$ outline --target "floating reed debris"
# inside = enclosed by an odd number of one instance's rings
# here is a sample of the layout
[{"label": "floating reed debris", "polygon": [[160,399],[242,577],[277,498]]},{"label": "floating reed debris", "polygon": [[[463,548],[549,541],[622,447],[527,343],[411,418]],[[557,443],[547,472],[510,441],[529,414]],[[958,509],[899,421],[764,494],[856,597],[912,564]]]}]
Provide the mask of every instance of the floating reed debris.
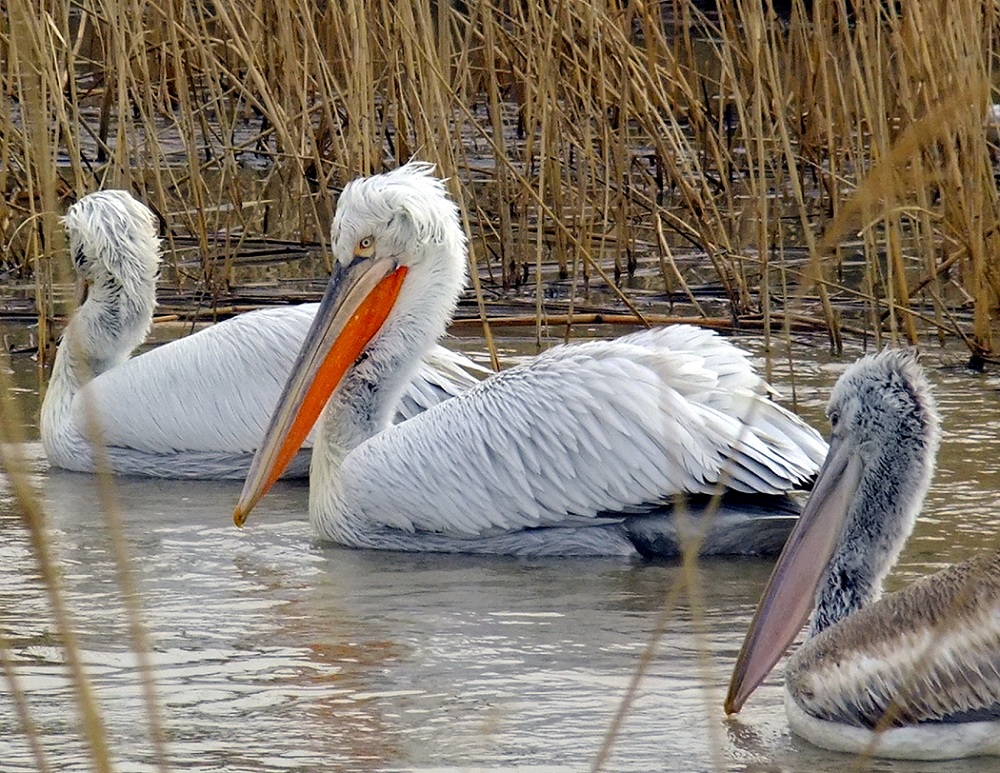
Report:
[{"label": "floating reed debris", "polygon": [[[540,329],[551,277],[567,278],[573,301],[600,290],[626,309],[632,304],[622,277],[652,269],[663,293],[687,292],[694,314],[710,314],[687,288],[709,274],[734,320],[789,311],[821,321],[837,347],[845,313],[872,336],[915,341],[927,327],[911,309],[928,304],[935,334],[960,333],[977,354],[992,351],[991,323],[1000,294],[991,84],[995,81],[1000,12],[994,2],[914,0],[905,4],[794,0],[783,17],[768,0],[727,0],[710,13],[691,0],[662,3],[542,3],[349,0],[339,3],[119,3],[29,4],[15,0],[0,43],[7,66],[0,75],[7,99],[0,108],[0,268],[11,277],[34,276],[43,344],[66,260],[56,216],[73,199],[100,187],[128,187],[159,212],[168,244],[193,238],[200,263],[170,279],[217,298],[245,280],[236,261],[248,241],[262,237],[323,243],[334,197],[343,182],[418,155],[449,173],[464,204],[482,287],[533,294]],[[806,280],[788,275],[791,255],[804,247],[813,261]],[[866,299],[861,312],[839,307],[844,288]]]}]

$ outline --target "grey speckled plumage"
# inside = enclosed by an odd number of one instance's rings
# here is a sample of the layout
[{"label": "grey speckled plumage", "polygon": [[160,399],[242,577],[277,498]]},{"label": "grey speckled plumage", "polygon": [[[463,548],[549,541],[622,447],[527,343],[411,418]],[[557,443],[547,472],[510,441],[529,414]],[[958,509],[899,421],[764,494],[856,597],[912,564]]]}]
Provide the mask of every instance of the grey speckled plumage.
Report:
[{"label": "grey speckled plumage", "polygon": [[984,754],[1000,755],[1000,554],[992,551],[924,578],[897,593],[881,598],[882,582],[912,530],[928,489],[939,442],[939,419],[927,379],[912,351],[886,351],[861,359],[841,375],[827,407],[833,429],[828,457],[766,588],[735,667],[726,708],[736,712],[802,627],[812,597],[815,609],[809,637],[790,658],[786,670],[786,710],[794,732],[823,748],[910,759],[943,759]]},{"label": "grey speckled plumage", "polygon": [[[132,351],[145,339],[152,321],[160,251],[155,218],[149,209],[125,191],[110,190],[89,194],[71,207],[64,218],[79,282],[88,288],[85,301],[72,315],[59,348],[41,411],[41,435],[48,460],[55,466],[88,473],[96,468],[91,428],[96,423],[110,469],[115,473],[174,478],[243,478],[318,304],[274,308],[241,315],[131,358]],[[408,418],[478,382],[470,371],[483,371],[463,357],[438,346],[421,366],[399,406],[399,419]],[[310,452],[307,446],[289,469],[288,475],[307,475]]]},{"label": "grey speckled plumage", "polygon": [[991,551],[927,577],[856,612],[820,634],[807,640],[791,657],[785,673],[789,691],[804,710],[817,718],[872,728],[882,722],[892,727],[924,722],[952,722],[1000,719],[1000,554]]},{"label": "grey speckled plumage", "polygon": [[826,409],[832,425],[831,448],[847,447],[863,459],[863,470],[854,499],[849,507],[839,546],[830,561],[818,588],[811,632],[815,634],[879,597],[882,583],[911,532],[930,483],[940,439],[939,419],[930,387],[914,354],[908,350],[889,350],[860,359],[837,380]]}]

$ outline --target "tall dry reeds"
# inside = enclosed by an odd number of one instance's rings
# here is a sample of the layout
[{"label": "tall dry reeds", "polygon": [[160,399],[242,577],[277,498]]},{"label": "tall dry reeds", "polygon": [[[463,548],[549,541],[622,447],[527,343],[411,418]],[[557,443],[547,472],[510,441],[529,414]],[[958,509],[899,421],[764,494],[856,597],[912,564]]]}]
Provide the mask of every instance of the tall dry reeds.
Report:
[{"label": "tall dry reeds", "polygon": [[597,280],[635,314],[647,303],[618,286],[638,267],[645,288],[689,304],[694,313],[764,325],[806,319],[825,325],[837,345],[842,321],[852,329],[915,341],[922,327],[962,335],[979,354],[991,351],[990,321],[998,298],[996,200],[988,111],[999,25],[995,3],[969,0],[873,4],[796,0],[783,18],[762,0],[729,0],[709,16],[688,0],[657,4],[590,2],[515,3],[370,0],[206,3],[83,0],[78,4],[13,0],[2,39],[4,104],[0,111],[0,241],[7,270],[35,274],[42,322],[53,313],[52,285],[64,263],[56,214],[73,198],[103,186],[129,187],[161,213],[168,237],[193,236],[202,262],[194,278],[210,296],[227,287],[243,240],[265,236],[322,243],[329,221],[331,194],[344,181],[419,155],[454,175],[472,230],[482,279],[505,289],[527,282],[542,320],[543,281],[569,278],[562,314]]},{"label": "tall dry reeds", "polygon": [[[347,0],[328,2],[245,0],[217,3],[181,0],[8,0],[0,27],[0,272],[7,282],[33,278],[43,347],[68,267],[58,215],[73,199],[100,187],[128,187],[160,213],[168,244],[185,235],[196,243],[197,271],[180,271],[211,297],[225,291],[245,241],[265,237],[321,243],[329,225],[332,192],[349,179],[416,156],[438,163],[464,205],[478,268],[473,277],[484,318],[487,310],[480,281],[504,289],[525,287],[539,327],[553,310],[570,323],[589,289],[602,285],[636,317],[664,300],[684,305],[685,313],[776,329],[805,323],[825,327],[836,347],[845,331],[913,341],[926,332],[961,336],[976,355],[992,352],[991,322],[1000,294],[996,173],[997,126],[986,124],[996,74],[1000,11],[988,0],[907,0],[906,4],[792,0],[790,15],[779,17],[767,0],[729,0],[710,13],[691,0],[649,3],[584,0],[538,2]],[[7,443],[0,460],[16,489],[70,664],[94,768],[110,767],[103,731],[79,659],[37,506],[23,478],[16,445]],[[0,399],[1,441],[17,440],[11,400]],[[0,664],[17,699],[17,677],[0,636]],[[34,737],[26,702],[16,700],[27,737]],[[556,277],[567,281],[554,301],[544,285]],[[150,698],[151,738],[162,736]],[[137,650],[144,648],[137,610],[133,610]]]}]

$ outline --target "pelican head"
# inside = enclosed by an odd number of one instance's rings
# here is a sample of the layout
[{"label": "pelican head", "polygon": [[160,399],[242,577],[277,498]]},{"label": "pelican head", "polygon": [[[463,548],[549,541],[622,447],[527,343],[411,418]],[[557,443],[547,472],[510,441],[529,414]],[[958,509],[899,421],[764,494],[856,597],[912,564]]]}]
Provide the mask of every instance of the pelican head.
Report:
[{"label": "pelican head", "polygon": [[393,171],[349,183],[341,195],[330,231],[335,263],[329,285],[250,470],[234,518],[241,525],[256,502],[263,496],[293,457],[326,406],[346,419],[320,429],[325,435],[324,450],[335,459],[388,425],[400,394],[417,369],[424,354],[444,333],[465,283],[467,267],[466,242],[457,207],[428,163],[412,162]]},{"label": "pelican head", "polygon": [[342,191],[331,228],[331,244],[337,267],[331,280],[331,287],[344,281],[338,274],[360,272],[374,276],[403,270],[407,277],[393,306],[392,326],[406,333],[406,344],[426,347],[441,336],[450,320],[466,280],[467,264],[465,236],[456,203],[448,196],[444,181],[434,176],[432,163],[411,162],[388,173],[354,180]]},{"label": "pelican head", "polygon": [[827,411],[832,430],[829,451],[809,499],[780,556],[749,629],[732,678],[726,704],[727,713],[736,713],[778,660],[814,610],[810,635],[815,635],[879,597],[882,581],[909,535],[930,483],[940,435],[937,412],[928,382],[912,350],[887,350],[860,359],[841,376],[832,392]]},{"label": "pelican head", "polygon": [[72,408],[75,396],[88,381],[124,362],[148,334],[155,306],[156,282],[160,260],[160,241],[157,235],[157,220],[151,211],[125,191],[109,190],[89,194],[70,207],[62,221],[68,233],[70,248],[77,277],[77,306],[63,334],[41,409],[40,430],[47,456],[55,463],[73,468],[72,443],[66,437],[72,434]]},{"label": "pelican head", "polygon": [[156,218],[151,210],[126,191],[108,190],[89,194],[70,207],[62,221],[67,230],[77,281],[77,310],[66,333],[65,342],[71,345],[86,359],[90,377],[121,363],[148,335],[155,303],[156,282],[161,257]]}]

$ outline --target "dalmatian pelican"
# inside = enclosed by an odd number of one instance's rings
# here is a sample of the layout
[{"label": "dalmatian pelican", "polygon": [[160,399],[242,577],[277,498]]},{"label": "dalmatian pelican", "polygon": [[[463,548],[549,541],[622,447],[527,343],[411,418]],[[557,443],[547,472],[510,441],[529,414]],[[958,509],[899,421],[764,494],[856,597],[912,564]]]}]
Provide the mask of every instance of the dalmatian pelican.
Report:
[{"label": "dalmatian pelican", "polygon": [[930,483],[939,443],[939,418],[926,376],[910,350],[886,350],[859,360],[838,379],[827,407],[832,430],[829,453],[799,521],[773,571],[736,663],[726,703],[727,713],[738,712],[813,613],[807,638],[789,659],[785,674],[785,704],[791,730],[815,745],[829,749],[884,757],[926,760],[1000,754],[1000,552],[988,552],[924,578],[891,595],[881,597],[882,582],[912,530]]},{"label": "dalmatian pelican", "polygon": [[[63,334],[41,409],[40,424],[43,447],[52,466],[92,473],[101,457],[114,473],[176,478],[243,478],[295,358],[315,315],[318,304],[279,307],[240,315],[132,358],[132,351],[145,340],[151,327],[161,253],[154,214],[126,191],[107,190],[87,195],[71,207],[63,218],[77,275],[77,306]],[[416,370],[398,405],[398,419],[406,418],[477,383],[471,373],[481,369],[463,356],[436,346]],[[289,475],[304,475],[308,472],[308,448],[290,466]],[[95,454],[95,439],[102,445],[102,454]]]},{"label": "dalmatian pelican", "polygon": [[[654,329],[611,340],[559,346],[487,380],[402,424],[389,425],[400,396],[423,356],[444,332],[466,280],[467,249],[456,206],[429,165],[412,162],[393,171],[350,183],[341,194],[331,231],[336,268],[253,463],[234,515],[240,526],[319,420],[310,471],[309,520],[321,539],[359,548],[528,555],[632,555],[676,551],[676,522],[663,508],[680,495],[708,496],[721,489],[746,495],[780,496],[811,479],[827,450],[819,434],[767,397],[766,386],[749,365],[746,354],[713,333],[685,325]],[[782,543],[794,518],[724,511],[714,517],[705,552],[766,552]]]}]

